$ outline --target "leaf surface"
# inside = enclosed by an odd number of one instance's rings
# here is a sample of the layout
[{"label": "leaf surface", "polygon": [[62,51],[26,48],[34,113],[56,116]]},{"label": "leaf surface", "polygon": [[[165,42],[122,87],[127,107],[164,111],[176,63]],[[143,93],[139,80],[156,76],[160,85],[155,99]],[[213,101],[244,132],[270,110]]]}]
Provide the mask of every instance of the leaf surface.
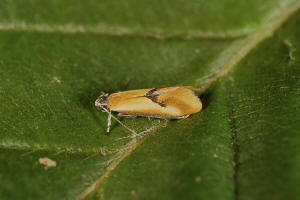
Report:
[{"label": "leaf surface", "polygon": [[299,57],[299,30],[300,16],[299,12],[270,38],[261,43],[246,57],[224,78],[216,82],[204,94],[202,98],[208,103],[203,111],[199,115],[177,122],[171,122],[167,128],[163,129],[149,139],[129,157],[122,163],[99,189],[90,195],[90,199],[177,199],[294,199],[298,199],[299,193],[297,182],[299,182],[299,160],[297,155],[299,139],[300,84]]},{"label": "leaf surface", "polygon": [[162,37],[173,36],[192,37],[235,37],[247,34],[254,31],[265,24],[295,0],[265,0],[263,3],[259,0],[252,0],[247,2],[231,0],[213,0],[209,1],[203,0],[194,0],[187,2],[180,0],[151,0],[141,1],[137,0],[121,1],[117,1],[103,0],[100,2],[96,0],[76,1],[68,0],[63,1],[57,0],[46,1],[40,0],[30,0],[26,1],[18,0],[5,0],[1,2],[0,25],[3,29],[44,31],[49,32],[78,33],[99,33],[117,35],[127,34],[132,35],[140,35]]},{"label": "leaf surface", "polygon": [[[248,4],[225,1],[194,1],[187,4],[180,1],[155,3],[135,1],[116,3],[109,1],[98,2],[90,0],[85,2],[31,0],[27,2],[21,1],[6,1],[1,3],[0,38],[0,103],[0,163],[0,199],[69,199],[82,198],[126,199],[130,198],[145,199],[208,198],[212,199],[255,198],[267,198],[270,193],[280,200],[286,194],[293,196],[297,194],[296,188],[287,186],[279,193],[280,181],[284,180],[292,184],[298,182],[296,154],[288,160],[284,150],[297,146],[297,120],[299,104],[299,75],[297,55],[299,17],[295,16],[269,39],[265,41],[252,51],[258,39],[251,37],[253,30],[266,37],[262,30],[275,19],[284,19],[292,13],[288,8],[299,6],[297,1],[266,1],[264,6],[254,0]],[[141,138],[128,138],[129,132],[114,121],[110,135],[105,135],[107,115],[94,109],[94,102],[102,90],[109,93],[132,89],[160,87],[176,85],[191,85],[203,87],[205,92],[200,96],[204,105],[203,111],[186,119],[166,123],[153,119],[121,119],[124,123],[138,131],[150,130]],[[38,160],[44,156],[56,161],[57,166],[46,170]],[[277,177],[272,176],[287,165],[291,169],[288,174]],[[224,68],[233,72],[218,82]],[[277,164],[269,173],[266,166],[273,164],[275,158]],[[233,60],[240,64],[232,71]],[[240,59],[250,51],[252,52],[239,63]],[[274,153],[274,148],[281,150]],[[271,188],[273,182],[278,184]],[[274,112],[278,117],[274,120]],[[259,190],[254,190],[260,184]]]}]

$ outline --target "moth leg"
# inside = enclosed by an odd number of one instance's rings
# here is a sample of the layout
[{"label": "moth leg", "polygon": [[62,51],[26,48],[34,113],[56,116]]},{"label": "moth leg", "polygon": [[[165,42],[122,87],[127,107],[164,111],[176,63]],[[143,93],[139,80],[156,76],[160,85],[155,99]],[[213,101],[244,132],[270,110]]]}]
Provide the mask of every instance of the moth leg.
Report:
[{"label": "moth leg", "polygon": [[136,116],[137,115],[132,115],[128,114],[118,113],[118,116],[131,118],[135,118]]},{"label": "moth leg", "polygon": [[110,131],[111,121],[111,116],[112,116],[111,112],[108,112],[108,116],[107,125],[107,133],[111,132]]},{"label": "moth leg", "polygon": [[121,125],[132,133],[134,134],[132,135],[137,135],[137,133],[132,129],[131,129],[120,121],[120,120],[111,113],[112,112],[108,110],[104,107],[102,107],[103,110],[108,113],[109,117],[108,115],[108,125],[107,132],[109,132],[111,123],[111,118],[113,118]]},{"label": "moth leg", "polygon": [[176,119],[184,119],[188,117],[189,117],[189,115],[185,115],[183,116],[173,118]]}]

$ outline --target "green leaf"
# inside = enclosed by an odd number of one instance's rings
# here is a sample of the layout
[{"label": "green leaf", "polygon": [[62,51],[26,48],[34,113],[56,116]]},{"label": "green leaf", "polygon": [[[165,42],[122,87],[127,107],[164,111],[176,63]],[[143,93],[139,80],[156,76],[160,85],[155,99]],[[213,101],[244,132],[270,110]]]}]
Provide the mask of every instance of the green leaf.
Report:
[{"label": "green leaf", "polygon": [[[266,0],[262,6],[260,1],[238,2],[230,0],[216,1],[192,1],[188,3],[180,1],[133,1],[122,2],[104,1],[100,2],[91,0],[79,2],[53,0],[7,1],[0,2],[0,103],[0,160],[0,199],[130,199],[278,199],[298,197],[297,183],[300,179],[298,158],[299,96],[299,30],[300,14],[290,17],[300,6],[297,0]],[[142,137],[130,138],[130,133],[114,121],[110,135],[106,135],[107,114],[94,109],[94,102],[102,90],[109,93],[131,89],[161,87],[176,85],[192,85],[202,88],[201,98],[204,106],[203,111],[186,119],[165,122],[153,119],[121,119],[129,126],[138,131],[148,130]],[[45,157],[55,160],[58,165],[46,169],[38,160]]]},{"label": "green leaf", "polygon": [[48,1],[38,0],[3,0],[0,9],[0,28],[8,30],[30,30],[46,32],[81,33],[88,33],[119,35],[127,34],[134,35],[154,36],[159,38],[179,36],[190,38],[191,37],[234,37],[244,35],[254,31],[266,23],[295,0],[264,0],[263,5],[260,0],[252,0],[247,2],[231,0],[193,0],[188,2],[181,0],[146,0],[142,1],[138,0],[119,1],[103,0],[100,2],[96,0],[75,1],[69,0],[52,0]]}]

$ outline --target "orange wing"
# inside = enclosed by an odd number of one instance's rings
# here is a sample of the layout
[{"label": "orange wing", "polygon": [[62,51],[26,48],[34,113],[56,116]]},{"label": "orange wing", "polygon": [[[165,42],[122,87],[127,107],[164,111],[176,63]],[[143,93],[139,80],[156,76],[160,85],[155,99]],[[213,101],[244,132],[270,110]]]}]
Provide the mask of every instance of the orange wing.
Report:
[{"label": "orange wing", "polygon": [[133,90],[111,94],[108,98],[108,107],[110,110],[126,114],[141,116],[145,116],[163,118],[175,118],[180,117],[198,112],[202,109],[202,105],[200,99],[194,94],[193,90],[197,88],[187,86],[185,87],[170,87],[150,89]]}]

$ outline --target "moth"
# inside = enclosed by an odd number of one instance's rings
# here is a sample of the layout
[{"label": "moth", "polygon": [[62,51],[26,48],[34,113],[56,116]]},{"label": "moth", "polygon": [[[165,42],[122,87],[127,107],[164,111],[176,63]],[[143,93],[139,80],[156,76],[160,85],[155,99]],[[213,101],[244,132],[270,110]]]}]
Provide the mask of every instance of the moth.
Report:
[{"label": "moth", "polygon": [[201,100],[196,96],[194,92],[200,90],[191,86],[176,86],[174,87],[168,87],[156,88],[144,89],[132,90],[110,94],[102,93],[95,102],[95,106],[97,109],[108,113],[107,132],[108,134],[110,132],[111,118],[113,118],[119,122],[123,126],[130,131],[136,134],[134,130],[132,130],[125,125],[120,121],[111,113],[112,111],[117,112],[119,116],[132,117],[136,117],[136,116],[157,118],[166,119],[179,119],[186,118],[190,115],[201,111],[202,107]]}]

